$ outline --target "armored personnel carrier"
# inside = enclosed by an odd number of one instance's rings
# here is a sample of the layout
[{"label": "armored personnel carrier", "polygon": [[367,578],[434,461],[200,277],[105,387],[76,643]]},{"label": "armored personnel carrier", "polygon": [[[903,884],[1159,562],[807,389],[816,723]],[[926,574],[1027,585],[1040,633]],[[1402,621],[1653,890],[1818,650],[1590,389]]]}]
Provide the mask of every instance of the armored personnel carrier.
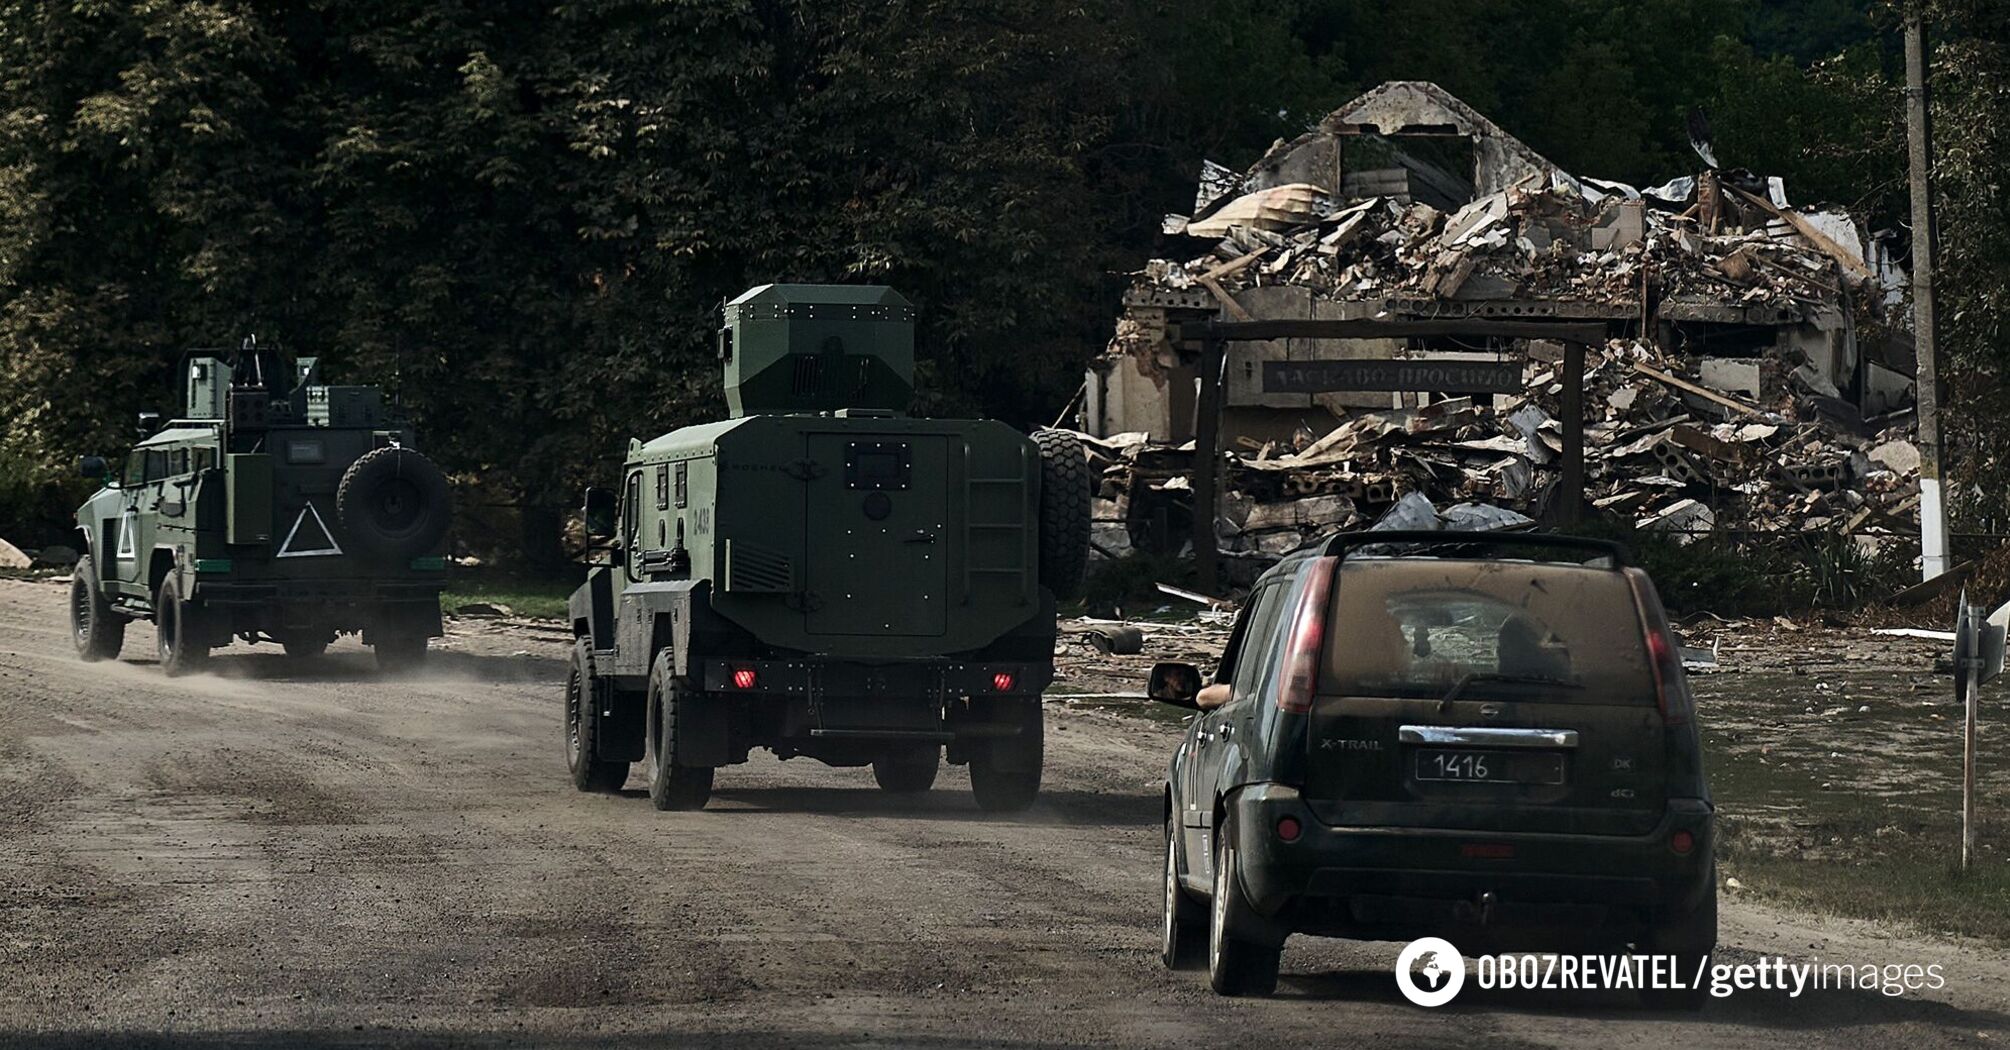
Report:
[{"label": "armored personnel carrier", "polygon": [[754,288],[726,305],[719,340],[729,417],[628,445],[620,493],[587,491],[586,530],[612,554],[569,599],[576,640],[566,694],[566,746],[573,783],[583,791],[615,791],[640,760],[658,809],[700,809],[710,797],[716,768],[746,761],[753,747],[841,766],[871,765],[881,788],[900,793],[928,791],[942,762],[968,764],[976,802],[988,811],[1024,809],[1039,792],[1043,746],[1042,691],[1052,679],[1057,599],[1078,587],[1086,558],[1090,489],[1083,451],[1070,433],[1046,430],[1029,437],[997,421],[909,417],[914,362],[912,306],[888,287],[777,285]]},{"label": "armored personnel carrier", "polygon": [[274,352],[249,340],[236,355],[197,352],[186,359],[186,412],[162,427],[152,414],[142,414],[142,438],[117,468],[96,456],[83,457],[79,469],[104,485],[76,513],[82,558],[74,570],[69,607],[75,649],[85,661],[117,658],[129,621],[154,621],[160,665],[171,676],[194,670],[230,639],[279,642],[292,657],[318,656],[339,634],[358,633],[387,670],[407,668],[423,660],[429,639],[442,633],[438,597],[444,581],[444,542],[450,519],[447,482],[439,469],[415,449],[411,428],[373,386],[324,386],[314,358],[300,358],[289,371]]}]

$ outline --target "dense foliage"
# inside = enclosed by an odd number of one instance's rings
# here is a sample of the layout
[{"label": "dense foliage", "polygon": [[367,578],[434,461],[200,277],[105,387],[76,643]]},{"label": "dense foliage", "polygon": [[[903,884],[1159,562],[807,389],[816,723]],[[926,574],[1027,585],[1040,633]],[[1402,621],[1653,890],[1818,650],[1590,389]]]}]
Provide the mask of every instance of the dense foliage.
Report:
[{"label": "dense foliage", "polygon": [[[1857,0],[802,0],[135,0],[0,0],[0,534],[58,526],[77,494],[65,468],[80,451],[118,452],[137,409],[172,406],[172,372],[183,349],[258,336],[322,357],[334,379],[386,383],[415,414],[444,464],[504,500],[531,506],[532,555],[551,554],[556,511],[635,434],[658,432],[719,411],[710,337],[720,299],[769,279],[893,283],[922,308],[923,409],[983,412],[1026,425],[1053,417],[1105,336],[1122,274],[1151,252],[1161,212],[1183,209],[1203,156],[1239,166],[1363,88],[1389,78],[1436,79],[1572,170],[1652,182],[1695,168],[1684,128],[1691,107],[1710,112],[1723,162],[1785,175],[1798,198],[1827,197],[1897,220],[1904,206],[1895,16]],[[1950,337],[1973,377],[1994,377],[2003,336],[2010,233],[2004,210],[2005,10],[1989,0],[1937,0]]]}]

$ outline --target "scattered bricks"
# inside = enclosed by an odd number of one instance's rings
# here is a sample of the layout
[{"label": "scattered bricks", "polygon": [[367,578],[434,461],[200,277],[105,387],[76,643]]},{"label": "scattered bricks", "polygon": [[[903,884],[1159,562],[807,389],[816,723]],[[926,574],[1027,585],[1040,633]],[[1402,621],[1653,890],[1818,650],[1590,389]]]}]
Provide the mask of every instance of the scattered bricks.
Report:
[{"label": "scattered bricks", "polygon": [[1849,478],[1848,462],[1844,458],[1819,462],[1783,465],[1782,469],[1796,484],[1811,489],[1832,489],[1841,488]]},{"label": "scattered bricks", "polygon": [[1661,467],[1664,474],[1679,481],[1701,483],[1709,481],[1709,477],[1683,449],[1668,436],[1664,436],[1650,447],[1651,452]]}]

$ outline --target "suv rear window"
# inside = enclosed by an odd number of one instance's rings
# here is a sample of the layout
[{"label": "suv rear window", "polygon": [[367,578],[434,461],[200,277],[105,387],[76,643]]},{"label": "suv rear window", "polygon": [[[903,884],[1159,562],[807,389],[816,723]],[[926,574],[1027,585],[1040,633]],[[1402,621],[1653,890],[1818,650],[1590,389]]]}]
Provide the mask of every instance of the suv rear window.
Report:
[{"label": "suv rear window", "polygon": [[1464,679],[1459,696],[1613,703],[1635,698],[1647,705],[1655,702],[1652,672],[1634,596],[1623,574],[1608,569],[1518,561],[1471,561],[1423,558],[1355,558],[1343,562],[1335,594],[1322,694],[1437,698]]}]

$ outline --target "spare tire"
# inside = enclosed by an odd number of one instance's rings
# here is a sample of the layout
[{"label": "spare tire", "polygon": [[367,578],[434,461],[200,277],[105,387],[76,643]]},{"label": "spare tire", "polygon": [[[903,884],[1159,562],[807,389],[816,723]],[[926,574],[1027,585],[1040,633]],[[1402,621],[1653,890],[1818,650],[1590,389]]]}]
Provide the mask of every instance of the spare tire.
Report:
[{"label": "spare tire", "polygon": [[1068,431],[1048,429],[1033,433],[1040,457],[1041,471],[1038,555],[1040,582],[1061,601],[1074,597],[1081,587],[1086,567],[1090,526],[1091,478],[1084,450],[1076,435]]},{"label": "spare tire", "polygon": [[410,449],[392,446],[372,450],[353,462],[340,479],[336,495],[336,515],[355,552],[387,561],[399,561],[431,552],[444,538],[450,522],[449,492],[445,476],[429,459]]}]

